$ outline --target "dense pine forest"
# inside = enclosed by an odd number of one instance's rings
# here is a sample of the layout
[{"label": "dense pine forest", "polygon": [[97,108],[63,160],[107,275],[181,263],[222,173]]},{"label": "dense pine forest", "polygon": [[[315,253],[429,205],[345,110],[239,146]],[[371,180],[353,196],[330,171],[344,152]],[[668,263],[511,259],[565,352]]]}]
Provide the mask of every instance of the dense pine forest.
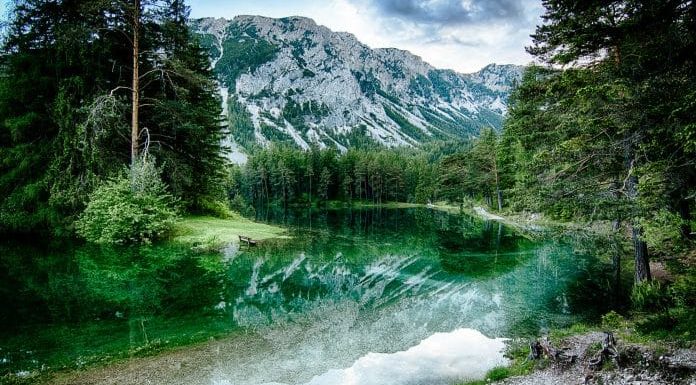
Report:
[{"label": "dense pine forest", "polygon": [[[1,179],[0,230],[4,233],[34,233],[68,235],[74,233],[76,220],[89,204],[91,194],[104,199],[107,206],[122,204],[119,216],[126,228],[129,222],[162,221],[171,216],[174,202],[186,210],[198,210],[204,201],[221,194],[219,186],[223,173],[221,140],[226,129],[220,122],[221,105],[206,55],[188,29],[188,10],[182,1],[113,2],[109,1],[31,1],[15,1],[4,39],[0,83],[0,137]],[[108,221],[109,214],[94,207],[92,220]],[[153,196],[163,194],[166,185],[167,197]],[[142,235],[150,231],[142,228]]]}]

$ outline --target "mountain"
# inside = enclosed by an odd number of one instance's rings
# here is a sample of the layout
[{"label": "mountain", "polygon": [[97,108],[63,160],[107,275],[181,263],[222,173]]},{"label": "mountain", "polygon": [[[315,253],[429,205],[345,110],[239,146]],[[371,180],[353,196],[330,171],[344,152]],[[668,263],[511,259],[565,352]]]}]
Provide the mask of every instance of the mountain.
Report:
[{"label": "mountain", "polygon": [[332,31],[308,18],[296,17],[276,19],[257,16],[239,16],[231,20],[207,18],[192,20],[192,28],[200,37],[201,43],[210,53],[212,66],[219,79],[234,141],[245,148],[276,142],[285,142],[307,149],[312,143],[322,148],[329,146],[343,150],[349,147],[382,146],[416,146],[427,141],[447,139],[458,139],[476,136],[483,127],[501,127],[511,89],[523,71],[522,66],[492,64],[473,74],[461,74],[454,71],[437,69],[407,51],[392,48],[372,49],[358,41],[353,34]]}]

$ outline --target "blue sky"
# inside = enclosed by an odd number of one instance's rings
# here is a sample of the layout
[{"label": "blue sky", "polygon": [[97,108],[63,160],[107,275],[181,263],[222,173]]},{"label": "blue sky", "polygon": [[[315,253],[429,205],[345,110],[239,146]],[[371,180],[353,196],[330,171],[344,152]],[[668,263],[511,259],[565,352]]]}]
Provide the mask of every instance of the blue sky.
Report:
[{"label": "blue sky", "polygon": [[[362,42],[374,48],[385,47],[394,47],[411,51],[436,67],[453,69],[462,72],[473,72],[490,63],[508,64],[527,64],[533,60],[523,49],[532,42],[529,35],[533,33],[543,11],[540,0],[188,0],[192,17],[221,17],[230,18],[242,14],[262,15],[271,17],[302,16],[309,17],[333,30],[353,33]],[[0,15],[4,15],[9,0],[0,0]]]}]

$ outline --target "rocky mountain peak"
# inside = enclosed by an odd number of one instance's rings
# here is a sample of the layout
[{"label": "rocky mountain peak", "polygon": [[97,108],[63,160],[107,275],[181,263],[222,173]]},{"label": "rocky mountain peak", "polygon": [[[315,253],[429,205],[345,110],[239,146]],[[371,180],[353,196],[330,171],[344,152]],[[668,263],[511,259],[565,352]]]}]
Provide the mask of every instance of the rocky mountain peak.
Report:
[{"label": "rocky mountain peak", "polygon": [[334,32],[308,18],[296,16],[278,19],[245,15],[229,20],[211,18],[194,20],[192,26],[211,55],[211,64],[220,81],[222,93],[234,141],[245,148],[279,142],[307,148],[312,145],[344,149],[356,146],[416,146],[432,140],[456,140],[476,136],[483,127],[489,126],[500,129],[507,106],[507,98],[513,86],[521,77],[522,67],[518,66],[491,64],[474,74],[462,74],[454,71],[437,69],[410,52],[394,48],[371,49],[350,33]]}]

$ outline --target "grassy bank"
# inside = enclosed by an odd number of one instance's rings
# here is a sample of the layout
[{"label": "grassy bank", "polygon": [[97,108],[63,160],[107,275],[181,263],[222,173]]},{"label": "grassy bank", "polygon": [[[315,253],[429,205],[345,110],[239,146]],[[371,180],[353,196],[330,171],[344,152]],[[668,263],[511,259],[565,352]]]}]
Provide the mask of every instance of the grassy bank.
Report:
[{"label": "grassy bank", "polygon": [[189,216],[182,219],[176,224],[173,236],[171,240],[174,242],[188,244],[198,247],[210,249],[217,248],[229,243],[235,243],[239,241],[239,236],[245,236],[257,240],[263,240],[273,238],[287,238],[286,230],[276,226],[255,222],[237,215],[224,219],[208,216]]}]

